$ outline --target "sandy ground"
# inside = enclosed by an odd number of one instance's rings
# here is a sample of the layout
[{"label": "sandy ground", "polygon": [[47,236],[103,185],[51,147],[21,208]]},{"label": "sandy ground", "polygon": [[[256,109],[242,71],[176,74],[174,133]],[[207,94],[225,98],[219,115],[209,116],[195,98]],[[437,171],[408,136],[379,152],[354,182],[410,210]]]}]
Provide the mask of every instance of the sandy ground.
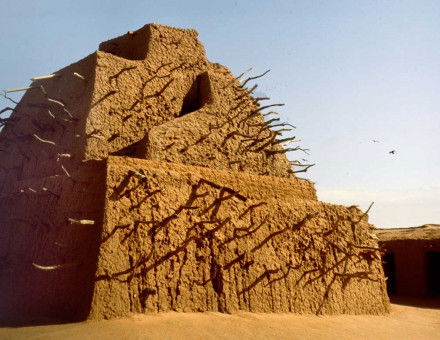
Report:
[{"label": "sandy ground", "polygon": [[329,316],[317,316],[305,315],[240,313],[231,315],[218,313],[164,313],[153,315],[134,315],[128,318],[106,321],[93,321],[71,324],[37,326],[14,328],[0,328],[0,339],[158,339],[314,339],[440,339],[440,309],[415,307],[393,304],[391,314],[384,316],[355,316],[351,315]]}]

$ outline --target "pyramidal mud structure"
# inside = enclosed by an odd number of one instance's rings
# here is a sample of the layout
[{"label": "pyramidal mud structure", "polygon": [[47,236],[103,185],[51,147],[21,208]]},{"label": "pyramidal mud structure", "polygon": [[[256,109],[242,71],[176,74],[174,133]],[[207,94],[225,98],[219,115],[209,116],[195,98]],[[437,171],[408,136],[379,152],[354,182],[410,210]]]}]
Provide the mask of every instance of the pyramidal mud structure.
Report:
[{"label": "pyramidal mud structure", "polygon": [[284,152],[297,148],[286,149],[281,134],[288,126],[269,115],[270,105],[261,104],[264,98],[254,98],[247,80],[236,79],[226,67],[208,61],[195,31],[150,24],[136,31],[102,43],[95,53],[51,75],[34,79],[30,87],[4,123],[0,136],[0,309],[2,319],[19,320],[53,317],[65,320],[96,319],[118,317],[134,312],[189,311],[233,311],[314,313],[320,314],[355,313],[380,314],[388,311],[389,304],[374,227],[367,222],[367,215],[355,207],[338,206],[318,201],[312,182],[297,178]]}]

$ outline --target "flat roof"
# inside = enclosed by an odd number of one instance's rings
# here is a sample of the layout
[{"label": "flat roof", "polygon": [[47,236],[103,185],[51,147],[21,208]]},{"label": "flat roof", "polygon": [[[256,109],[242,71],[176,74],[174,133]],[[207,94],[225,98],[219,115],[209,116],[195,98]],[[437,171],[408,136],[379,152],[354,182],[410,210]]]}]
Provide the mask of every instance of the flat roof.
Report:
[{"label": "flat roof", "polygon": [[419,227],[401,228],[380,229],[374,230],[379,239],[381,242],[396,240],[432,240],[436,239],[440,240],[440,224],[427,224]]}]

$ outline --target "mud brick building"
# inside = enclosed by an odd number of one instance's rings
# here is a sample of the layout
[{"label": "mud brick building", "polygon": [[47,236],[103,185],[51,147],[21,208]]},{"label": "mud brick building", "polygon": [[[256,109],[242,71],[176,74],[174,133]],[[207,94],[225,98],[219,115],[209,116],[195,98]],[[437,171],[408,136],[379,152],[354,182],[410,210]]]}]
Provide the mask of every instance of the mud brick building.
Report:
[{"label": "mud brick building", "polygon": [[[8,119],[0,134],[0,313],[3,318],[52,317],[68,320],[111,318],[135,312],[186,311],[239,311],[333,314],[338,313],[383,313],[389,310],[389,304],[377,241],[365,214],[356,208],[318,202],[313,184],[294,175],[301,165],[286,158],[286,151],[300,151],[294,139],[281,136],[289,126],[270,113],[272,105],[252,96],[255,87],[248,84],[254,79],[234,77],[226,67],[208,61],[195,31],[150,24],[136,31],[102,43],[95,53],[46,77],[36,78]],[[285,148],[287,141],[295,146]]]},{"label": "mud brick building", "polygon": [[384,271],[387,278],[387,282],[388,294],[393,295],[413,296],[422,297],[440,297],[440,225],[424,225],[420,227],[410,228],[382,229],[377,231],[380,246],[383,250]]}]

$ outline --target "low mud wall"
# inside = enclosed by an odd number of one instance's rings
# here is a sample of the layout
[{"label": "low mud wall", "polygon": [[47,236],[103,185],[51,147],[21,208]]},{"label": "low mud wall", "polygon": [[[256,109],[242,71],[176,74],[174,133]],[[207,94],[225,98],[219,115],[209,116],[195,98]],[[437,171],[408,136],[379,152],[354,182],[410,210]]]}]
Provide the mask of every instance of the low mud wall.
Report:
[{"label": "low mud wall", "polygon": [[231,172],[120,157],[110,157],[108,161],[105,212],[91,318],[107,318],[124,315],[133,312],[186,311],[212,311],[231,312],[239,310],[258,312],[291,312],[324,314],[345,313],[383,313],[388,311],[388,301],[377,242],[372,235],[372,228],[359,210],[318,202],[306,189],[308,182]]}]

